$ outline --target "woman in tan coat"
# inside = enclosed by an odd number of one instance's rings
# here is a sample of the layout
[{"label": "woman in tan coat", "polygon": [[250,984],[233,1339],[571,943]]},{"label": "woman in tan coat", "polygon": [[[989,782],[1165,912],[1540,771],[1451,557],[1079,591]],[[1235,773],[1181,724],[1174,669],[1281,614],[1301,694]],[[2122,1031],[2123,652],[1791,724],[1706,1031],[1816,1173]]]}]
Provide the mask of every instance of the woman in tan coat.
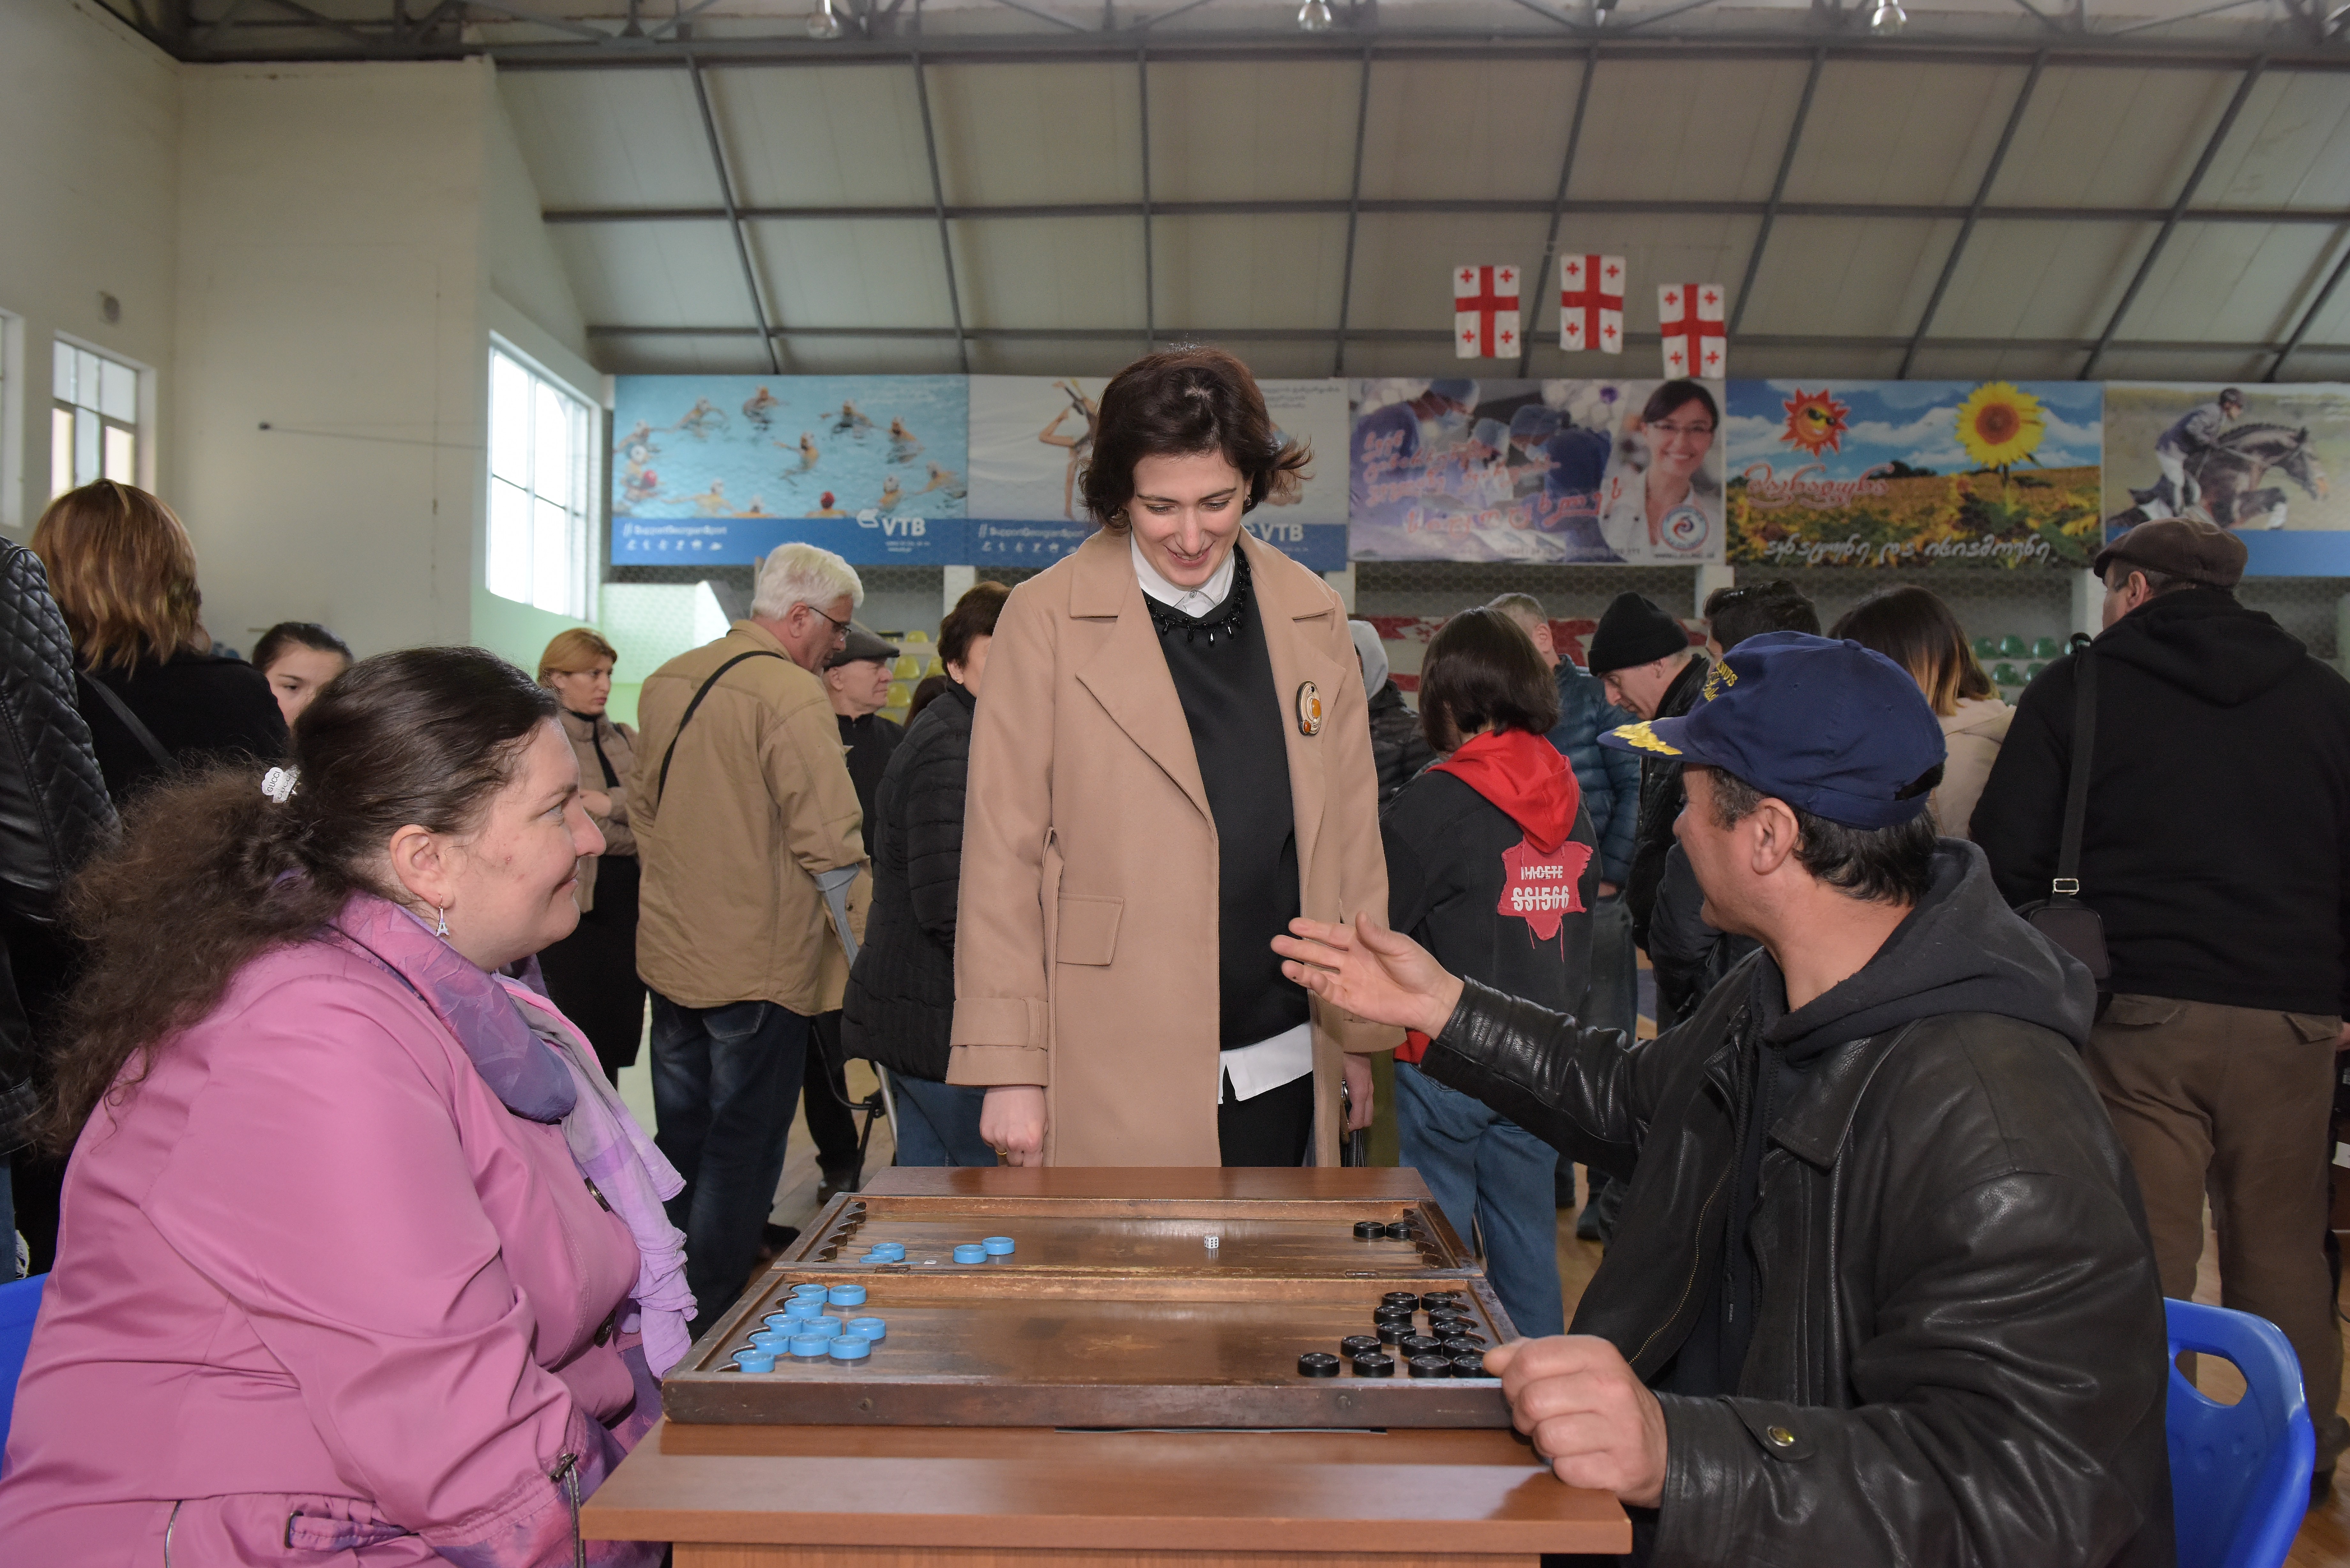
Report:
[{"label": "woman in tan coat", "polygon": [[1341,601],[1320,579],[1242,529],[1243,513],[1293,492],[1309,454],[1276,434],[1246,368],[1221,350],[1191,348],[1129,365],[1104,389],[1083,497],[1100,529],[1072,555],[1015,588],[999,618],[971,747],[948,1082],[987,1086],[981,1134],[1015,1165],[1336,1165],[1342,1079],[1351,1093],[1354,1127],[1370,1118],[1368,1054],[1397,1044],[1393,1033],[1346,1018],[1283,977],[1269,941],[1300,913],[1326,920],[1387,907],[1366,699]]},{"label": "woman in tan coat", "polygon": [[1969,838],[1970,818],[2014,713],[1977,662],[1961,625],[1946,603],[1927,588],[1907,585],[1875,594],[1840,618],[1829,633],[1884,654],[1910,673],[1935,711],[1946,738],[1947,756],[1943,778],[1929,800],[1938,831],[1944,836]]},{"label": "woman in tan coat", "polygon": [[579,763],[583,802],[606,841],[603,855],[580,861],[576,896],[582,916],[573,933],[538,954],[549,995],[588,1038],[610,1080],[636,1060],[643,1035],[646,990],[635,965],[640,864],[629,826],[627,785],[634,766],[635,730],[611,721],[607,711],[618,655],[610,644],[592,629],[577,627],[556,635],[541,656],[538,681],[554,691],[561,707],[560,724]]}]

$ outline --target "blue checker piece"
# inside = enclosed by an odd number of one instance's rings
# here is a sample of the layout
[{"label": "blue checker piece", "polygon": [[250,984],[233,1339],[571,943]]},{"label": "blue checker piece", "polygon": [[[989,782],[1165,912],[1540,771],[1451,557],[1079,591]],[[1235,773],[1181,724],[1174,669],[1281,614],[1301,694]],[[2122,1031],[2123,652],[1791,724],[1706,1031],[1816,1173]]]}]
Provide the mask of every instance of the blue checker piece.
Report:
[{"label": "blue checker piece", "polygon": [[1003,1236],[984,1238],[982,1243],[985,1255],[992,1257],[1010,1255],[1015,1251],[1015,1243],[1013,1238]]},{"label": "blue checker piece", "polygon": [[886,1335],[886,1321],[879,1316],[863,1316],[848,1320],[845,1326],[845,1332],[876,1342],[882,1340]]},{"label": "blue checker piece", "polygon": [[792,1294],[795,1297],[823,1297],[828,1287],[822,1282],[810,1281],[795,1284],[792,1289]]},{"label": "blue checker piece", "polygon": [[734,1354],[733,1360],[739,1369],[746,1373],[764,1373],[774,1370],[775,1359],[774,1355],[755,1350],[743,1350]]},{"label": "blue checker piece", "polygon": [[871,1341],[854,1334],[838,1335],[828,1341],[828,1355],[833,1360],[847,1361],[865,1359],[869,1356]]},{"label": "blue checker piece", "polygon": [[988,1254],[983,1244],[976,1243],[957,1244],[953,1251],[953,1261],[959,1263],[977,1263],[986,1262]]},{"label": "blue checker piece", "polygon": [[906,1248],[902,1243],[883,1241],[872,1244],[869,1255],[879,1255],[881,1261],[891,1262],[900,1262],[906,1259]]},{"label": "blue checker piece", "polygon": [[829,1338],[842,1332],[842,1325],[839,1320],[828,1317],[819,1317],[813,1319],[801,1320],[793,1324],[793,1334],[796,1335],[814,1334]]},{"label": "blue checker piece", "polygon": [[854,1306],[863,1304],[867,1298],[867,1290],[862,1284],[848,1283],[831,1286],[827,1294],[827,1299],[831,1305],[841,1306]]},{"label": "blue checker piece", "polygon": [[782,1351],[791,1335],[788,1332],[769,1329],[754,1334],[750,1342],[753,1349],[771,1354]]},{"label": "blue checker piece", "polygon": [[818,1317],[823,1314],[827,1301],[821,1296],[796,1296],[784,1304],[784,1315],[789,1320],[806,1320]]},{"label": "blue checker piece", "polygon": [[814,1361],[826,1359],[835,1336],[828,1334],[806,1334],[793,1336],[788,1345],[789,1353],[795,1359]]}]

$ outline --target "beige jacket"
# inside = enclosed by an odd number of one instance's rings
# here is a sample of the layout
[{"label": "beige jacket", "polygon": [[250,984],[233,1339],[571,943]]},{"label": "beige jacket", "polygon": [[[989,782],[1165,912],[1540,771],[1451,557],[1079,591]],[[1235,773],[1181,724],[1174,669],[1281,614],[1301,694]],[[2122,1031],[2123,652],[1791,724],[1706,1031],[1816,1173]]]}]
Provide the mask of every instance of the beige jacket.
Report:
[{"label": "beige jacket", "polygon": [[[629,807],[642,868],[638,956],[641,978],[671,1002],[698,1009],[760,999],[810,1016],[840,1007],[847,962],[814,877],[831,869],[863,867],[859,806],[844,760],[837,723],[822,682],[791,660],[770,632],[747,620],[734,622],[726,637],[671,659],[645,681],[638,702],[641,731]],[[730,658],[759,652],[733,667],[713,686],[680,738],[680,717],[705,680]],[[674,737],[678,742],[663,794],[660,770]]]},{"label": "beige jacket", "polygon": [[[564,710],[558,720],[578,762],[582,791],[608,793],[612,800],[612,814],[592,817],[606,840],[604,856],[635,856],[638,850],[628,815],[627,793],[634,765],[636,730],[600,714],[591,720]],[[577,862],[576,900],[582,913],[592,910],[596,871],[601,857],[584,857]],[[619,783],[608,787],[597,753],[598,740]]]},{"label": "beige jacket", "polygon": [[1946,738],[1947,753],[1943,781],[1929,799],[1938,830],[1944,836],[1969,838],[1970,818],[2015,711],[2013,708],[1997,698],[1960,700],[1953,714],[1939,719]]},{"label": "beige jacket", "polygon": [[[1218,843],[1189,729],[1121,534],[1097,533],[1075,553],[1014,589],[995,631],[972,742],[955,946],[956,998],[948,1081],[963,1085],[1042,1085],[1047,1095],[1045,1163],[1067,1165],[1218,1165]],[[1284,721],[1305,914],[1334,921],[1367,909],[1385,916],[1388,894],[1365,693],[1340,600],[1312,573],[1243,534]],[[1314,1002],[1317,1163],[1337,1164],[1340,1052],[1392,1049],[1399,1034],[1326,1009]],[[1306,682],[1320,695],[1320,725],[1308,736],[1295,710]]]}]

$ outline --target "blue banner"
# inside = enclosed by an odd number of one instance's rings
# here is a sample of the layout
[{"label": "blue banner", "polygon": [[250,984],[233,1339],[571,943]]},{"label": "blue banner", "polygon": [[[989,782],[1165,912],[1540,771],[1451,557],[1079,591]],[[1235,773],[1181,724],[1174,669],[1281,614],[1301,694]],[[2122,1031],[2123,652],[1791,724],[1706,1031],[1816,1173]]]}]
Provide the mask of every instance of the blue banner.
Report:
[{"label": "blue banner", "polygon": [[[1095,531],[1090,524],[972,519],[968,522],[970,564],[1042,567],[1072,552]],[[1256,536],[1312,570],[1322,572],[1343,569],[1347,563],[1347,526],[1340,523],[1308,523],[1261,512],[1250,515],[1243,524]],[[914,559],[918,557],[890,556],[888,560]]]},{"label": "blue banner", "polygon": [[971,562],[969,524],[961,517],[929,517],[868,512],[842,518],[713,518],[670,521],[616,517],[613,523],[612,559],[616,564],[710,565],[754,563],[784,543],[805,542],[835,552],[852,565],[952,565]]}]

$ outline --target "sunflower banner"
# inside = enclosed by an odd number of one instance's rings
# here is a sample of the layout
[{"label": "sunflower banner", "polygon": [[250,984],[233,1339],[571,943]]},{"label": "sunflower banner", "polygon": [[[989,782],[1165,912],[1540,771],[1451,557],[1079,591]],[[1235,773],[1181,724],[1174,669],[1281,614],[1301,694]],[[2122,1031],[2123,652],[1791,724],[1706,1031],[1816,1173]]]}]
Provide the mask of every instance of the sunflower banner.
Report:
[{"label": "sunflower banner", "polygon": [[1729,382],[1727,423],[1727,558],[1733,564],[1898,569],[1950,564],[2015,569],[2085,566],[2100,545],[2103,388],[2085,382],[1781,381]]}]

